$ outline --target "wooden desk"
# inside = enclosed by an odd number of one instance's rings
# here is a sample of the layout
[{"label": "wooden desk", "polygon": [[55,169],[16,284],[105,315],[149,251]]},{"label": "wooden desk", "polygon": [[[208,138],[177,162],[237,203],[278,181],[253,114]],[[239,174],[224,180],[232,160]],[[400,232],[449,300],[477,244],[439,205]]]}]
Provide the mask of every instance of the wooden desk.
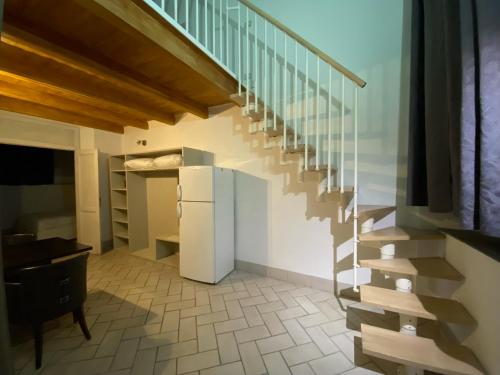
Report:
[{"label": "wooden desk", "polygon": [[32,242],[5,247],[2,249],[3,261],[3,267],[6,274],[17,269],[47,263],[54,259],[93,250],[91,246],[78,243],[74,240],[68,240],[60,238],[51,238]]}]

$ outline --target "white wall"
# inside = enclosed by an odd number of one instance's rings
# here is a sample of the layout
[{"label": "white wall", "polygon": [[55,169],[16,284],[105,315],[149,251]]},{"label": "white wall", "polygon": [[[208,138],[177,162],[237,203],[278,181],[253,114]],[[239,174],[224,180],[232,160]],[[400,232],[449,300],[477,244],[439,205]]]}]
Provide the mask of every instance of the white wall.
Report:
[{"label": "white wall", "polygon": [[[126,128],[123,143],[124,152],[129,153],[183,146],[205,150],[214,153],[216,165],[236,169],[236,255],[237,259],[328,279],[332,279],[333,263],[333,245],[332,226],[327,211],[337,212],[333,203],[317,204],[317,181],[310,177],[304,183],[300,182],[298,156],[290,157],[288,162],[282,161],[279,148],[266,149],[264,135],[249,135],[250,126],[247,119],[242,117],[238,108],[234,107],[214,108],[214,112],[208,120],[202,120],[187,114],[176,126],[169,126],[154,122],[148,131],[132,128]],[[347,233],[352,230],[350,225],[336,226],[340,238],[348,238]],[[139,146],[135,143],[137,139],[147,139],[147,147]]]},{"label": "white wall", "polygon": [[[294,0],[251,0],[254,4],[300,35],[313,45],[323,51],[367,82],[367,86],[359,91],[359,127],[360,131],[359,146],[359,163],[360,203],[394,205],[396,201],[396,182],[398,165],[407,161],[399,157],[398,136],[401,127],[406,125],[400,121],[400,110],[401,104],[400,87],[407,78],[401,77],[403,32],[403,16],[405,1],[397,0],[316,0],[312,1]],[[346,83],[346,102],[352,107],[351,86]],[[347,176],[348,181],[352,181],[352,170],[348,169]],[[334,85],[334,95],[340,89]],[[347,163],[349,169],[353,163]]]},{"label": "white wall", "polygon": [[462,303],[469,311],[478,323],[477,327],[472,327],[468,330],[457,330],[461,327],[452,327],[459,339],[464,339],[463,343],[473,350],[489,374],[500,374],[500,361],[498,357],[500,345],[500,294],[498,290],[500,283],[500,263],[494,260],[462,242],[448,235],[446,243],[445,257],[465,278],[464,282],[451,296]]}]

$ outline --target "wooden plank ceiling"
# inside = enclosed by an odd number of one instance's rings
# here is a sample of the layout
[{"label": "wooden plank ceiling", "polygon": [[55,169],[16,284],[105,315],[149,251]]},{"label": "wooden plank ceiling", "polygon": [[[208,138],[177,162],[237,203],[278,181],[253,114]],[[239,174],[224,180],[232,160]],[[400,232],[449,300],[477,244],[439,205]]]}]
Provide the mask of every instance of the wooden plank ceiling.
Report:
[{"label": "wooden plank ceiling", "polygon": [[229,95],[236,91],[236,81],[186,38],[139,0],[5,0],[4,25],[0,39],[0,109],[121,133],[126,125],[148,129],[148,121],[155,120],[172,125],[176,123],[176,114],[191,113],[201,118],[208,118],[208,107],[231,102]]}]

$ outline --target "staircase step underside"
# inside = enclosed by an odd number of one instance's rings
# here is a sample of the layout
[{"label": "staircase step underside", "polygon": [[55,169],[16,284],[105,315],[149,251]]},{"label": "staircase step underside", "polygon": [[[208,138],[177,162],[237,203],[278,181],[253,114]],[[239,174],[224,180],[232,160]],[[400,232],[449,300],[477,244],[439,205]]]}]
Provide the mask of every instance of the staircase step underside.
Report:
[{"label": "staircase step underside", "polygon": [[406,335],[393,331],[364,324],[361,324],[361,332],[363,353],[369,355],[398,363],[444,374],[469,375],[475,375],[484,374],[482,367],[472,351],[466,347],[457,344],[440,342],[438,343],[431,339],[415,336]]},{"label": "staircase step underside", "polygon": [[474,319],[463,306],[458,302],[453,300],[428,296],[409,293],[404,293],[389,289],[366,285],[361,285],[361,302],[373,306],[382,308],[389,311],[427,319],[453,323],[467,325],[473,325],[476,323]]},{"label": "staircase step underside", "polygon": [[[283,136],[283,127],[282,123],[278,124],[276,130],[272,127],[267,127],[269,128],[263,130],[264,133],[270,137],[276,137]],[[287,133],[286,131],[287,138],[290,137],[294,137],[294,129],[290,127],[287,127]],[[298,139],[301,139],[300,135],[298,135]]]},{"label": "staircase step underside", "polygon": [[[295,145],[288,145],[284,150],[285,153],[292,154],[300,153],[304,154],[306,146],[303,144],[299,144],[296,149],[294,146]],[[315,152],[315,148],[310,145],[308,145],[308,155],[313,156],[314,156]]]},{"label": "staircase step underside", "polygon": [[317,169],[315,164],[309,164],[307,169],[306,171],[305,166],[302,167],[304,172],[326,172],[330,169],[332,172],[333,173],[337,171],[337,169],[335,166],[331,165],[330,168],[327,166],[329,165],[319,165]]},{"label": "staircase step underside", "polygon": [[[396,207],[394,206],[367,205],[358,205],[358,223],[361,224],[368,219],[372,218],[376,221],[386,216],[395,211]],[[355,215],[352,209],[348,218],[347,217],[347,222],[352,223],[354,216]]]},{"label": "staircase step underside", "polygon": [[372,259],[360,260],[360,266],[379,270],[384,272],[416,276],[430,277],[458,281],[463,280],[463,276],[458,271],[442,258],[434,257],[427,257],[423,258],[418,258],[376,259]]},{"label": "staircase step underside", "polygon": [[420,240],[438,240],[446,238],[442,233],[434,230],[422,230],[414,228],[402,227],[391,227],[364,233],[361,233],[359,236],[360,241],[397,241]]}]

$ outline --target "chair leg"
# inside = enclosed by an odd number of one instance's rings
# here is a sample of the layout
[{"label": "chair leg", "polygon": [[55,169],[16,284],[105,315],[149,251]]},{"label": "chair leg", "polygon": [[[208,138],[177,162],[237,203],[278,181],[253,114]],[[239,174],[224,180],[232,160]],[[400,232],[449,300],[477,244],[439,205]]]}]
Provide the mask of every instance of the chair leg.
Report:
[{"label": "chair leg", "polygon": [[79,323],[81,329],[86,339],[88,340],[92,339],[86,323],[84,312],[83,305],[76,309],[73,313],[74,319],[76,319]]},{"label": "chair leg", "polygon": [[43,341],[42,324],[38,323],[33,326],[33,328],[35,347],[36,369],[40,369],[42,362],[42,349]]}]

